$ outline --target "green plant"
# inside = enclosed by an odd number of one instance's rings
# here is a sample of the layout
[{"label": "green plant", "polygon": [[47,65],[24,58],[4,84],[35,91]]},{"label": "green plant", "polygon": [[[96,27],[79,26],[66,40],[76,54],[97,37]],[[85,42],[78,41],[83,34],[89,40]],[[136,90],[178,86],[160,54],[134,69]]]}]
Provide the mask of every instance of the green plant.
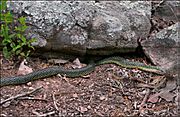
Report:
[{"label": "green plant", "polygon": [[7,0],[1,0],[0,5],[1,14],[0,16],[1,22],[0,20],[1,28],[0,35],[2,38],[3,54],[6,59],[12,58],[14,56],[22,57],[24,58],[28,57],[32,50],[34,50],[34,48],[31,43],[36,41],[36,39],[26,39],[25,34],[25,32],[28,27],[26,24],[26,19],[25,17],[21,17],[17,18],[13,17],[12,13],[11,12],[6,10],[7,8],[7,3],[6,5]]}]

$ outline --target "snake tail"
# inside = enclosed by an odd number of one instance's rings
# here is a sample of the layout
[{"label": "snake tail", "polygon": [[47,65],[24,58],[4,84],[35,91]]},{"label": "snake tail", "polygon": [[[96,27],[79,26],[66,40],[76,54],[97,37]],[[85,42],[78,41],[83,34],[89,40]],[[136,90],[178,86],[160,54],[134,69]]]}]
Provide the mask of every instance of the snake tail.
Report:
[{"label": "snake tail", "polygon": [[61,67],[52,67],[39,70],[33,72],[26,75],[20,76],[11,77],[3,78],[0,79],[0,87],[10,85],[15,85],[27,83],[31,81],[48,77],[59,74],[64,75],[68,77],[73,78],[86,75],[92,72],[93,70],[94,72],[94,64],[90,64],[85,67],[77,69],[68,70],[64,69]]}]

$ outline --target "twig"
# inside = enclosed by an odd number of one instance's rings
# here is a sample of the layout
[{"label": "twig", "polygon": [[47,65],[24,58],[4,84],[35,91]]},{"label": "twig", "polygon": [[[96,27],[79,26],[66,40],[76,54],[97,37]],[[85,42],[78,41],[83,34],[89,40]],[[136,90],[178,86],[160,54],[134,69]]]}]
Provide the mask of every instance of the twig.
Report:
[{"label": "twig", "polygon": [[41,114],[34,110],[32,110],[32,113],[38,116],[39,117],[45,117],[49,115],[55,114],[57,112],[54,111],[42,114]]},{"label": "twig", "polygon": [[21,97],[29,95],[38,91],[42,88],[42,87],[43,86],[39,87],[31,91],[20,94],[19,94],[15,96],[13,96],[0,102],[0,106],[1,105],[7,102]]},{"label": "twig", "polygon": [[27,97],[21,97],[17,99],[20,100],[34,100],[41,101],[48,102],[48,100],[40,98]]},{"label": "twig", "polygon": [[53,92],[53,96],[52,96],[55,109],[58,111],[59,111],[59,109],[57,105],[56,99],[55,98],[55,94]]},{"label": "twig", "polygon": [[154,86],[142,83],[140,83],[136,86],[142,88],[149,88],[154,89],[156,87]]},{"label": "twig", "polygon": [[166,0],[162,0],[158,3],[157,7],[156,5],[154,9],[151,9],[155,11],[155,10],[161,6],[165,1]]},{"label": "twig", "polygon": [[146,94],[143,99],[143,100],[140,105],[140,109],[138,110],[142,110],[142,109],[145,104],[147,100],[151,90],[149,89],[148,88]]}]

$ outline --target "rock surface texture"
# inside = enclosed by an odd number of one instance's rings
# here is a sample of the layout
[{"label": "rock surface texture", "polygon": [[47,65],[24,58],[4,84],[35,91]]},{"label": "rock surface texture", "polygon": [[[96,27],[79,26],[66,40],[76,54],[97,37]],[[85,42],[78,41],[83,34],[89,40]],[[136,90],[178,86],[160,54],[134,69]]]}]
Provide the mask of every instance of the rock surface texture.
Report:
[{"label": "rock surface texture", "polygon": [[39,47],[44,50],[51,51],[55,51],[65,53],[83,55],[87,54],[102,55],[106,55],[111,54],[117,52],[134,52],[138,45],[137,40],[139,38],[143,38],[147,37],[151,27],[150,23],[151,9],[151,2],[145,1],[137,1],[133,2],[123,1],[102,1],[98,2],[92,1],[32,1],[21,1],[19,2],[15,1],[13,2],[9,2],[8,7],[12,12],[21,15],[27,16],[27,23],[31,24],[29,29],[27,32],[28,37],[33,37],[39,39],[34,45]]},{"label": "rock surface texture", "polygon": [[160,18],[162,18],[166,20],[167,21],[175,21],[175,22],[179,21],[180,17],[180,9],[179,11],[180,7],[180,1],[176,1],[176,0],[174,1],[164,1],[160,4],[158,5],[156,11],[155,9],[155,13],[154,15]]},{"label": "rock surface texture", "polygon": [[148,56],[151,60],[151,61],[157,65],[162,67],[168,74],[176,75],[179,73],[180,69],[180,62],[179,64],[180,58],[180,38],[179,34],[180,30],[180,23],[176,23],[170,27],[164,29],[159,32],[154,36],[153,36],[146,40],[141,43],[143,47],[143,49],[147,57]]}]

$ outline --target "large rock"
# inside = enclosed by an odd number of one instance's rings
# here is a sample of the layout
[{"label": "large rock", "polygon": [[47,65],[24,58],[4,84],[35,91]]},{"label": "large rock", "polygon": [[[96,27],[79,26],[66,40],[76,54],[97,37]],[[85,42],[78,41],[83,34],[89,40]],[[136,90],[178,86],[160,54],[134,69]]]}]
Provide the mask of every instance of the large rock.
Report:
[{"label": "large rock", "polygon": [[75,54],[82,55],[86,54],[103,55],[111,54],[117,52],[131,52],[135,51],[136,47],[138,46],[137,41],[138,38],[145,38],[149,33],[151,26],[149,19],[151,15],[151,2],[147,1],[133,1],[135,2],[127,1],[101,1],[96,3],[95,1],[32,1],[12,1],[8,3],[8,7],[14,14],[23,15],[27,16],[27,22],[30,24],[29,29],[27,32],[27,37],[29,38],[33,37],[39,39],[34,45],[44,50],[49,51],[55,51],[64,53],[69,54],[73,53]]},{"label": "large rock", "polygon": [[175,75],[176,77],[179,73],[180,69],[180,62],[179,64],[180,58],[180,38],[179,34],[180,30],[180,23],[177,23],[167,28],[162,30],[156,34],[157,35],[151,37],[147,40],[143,41],[141,44],[146,55],[147,56],[150,58],[153,63],[157,65],[162,67],[166,72],[167,74],[171,76]]},{"label": "large rock", "polygon": [[[155,16],[165,20],[168,21],[178,22],[180,18],[180,9],[179,11],[180,7],[180,1],[173,0],[171,1],[162,1],[164,2],[159,1],[158,0],[158,4],[156,6],[156,10],[155,8],[154,13]],[[159,4],[160,2],[162,3],[160,4]],[[157,2],[156,0],[155,2]]]}]

